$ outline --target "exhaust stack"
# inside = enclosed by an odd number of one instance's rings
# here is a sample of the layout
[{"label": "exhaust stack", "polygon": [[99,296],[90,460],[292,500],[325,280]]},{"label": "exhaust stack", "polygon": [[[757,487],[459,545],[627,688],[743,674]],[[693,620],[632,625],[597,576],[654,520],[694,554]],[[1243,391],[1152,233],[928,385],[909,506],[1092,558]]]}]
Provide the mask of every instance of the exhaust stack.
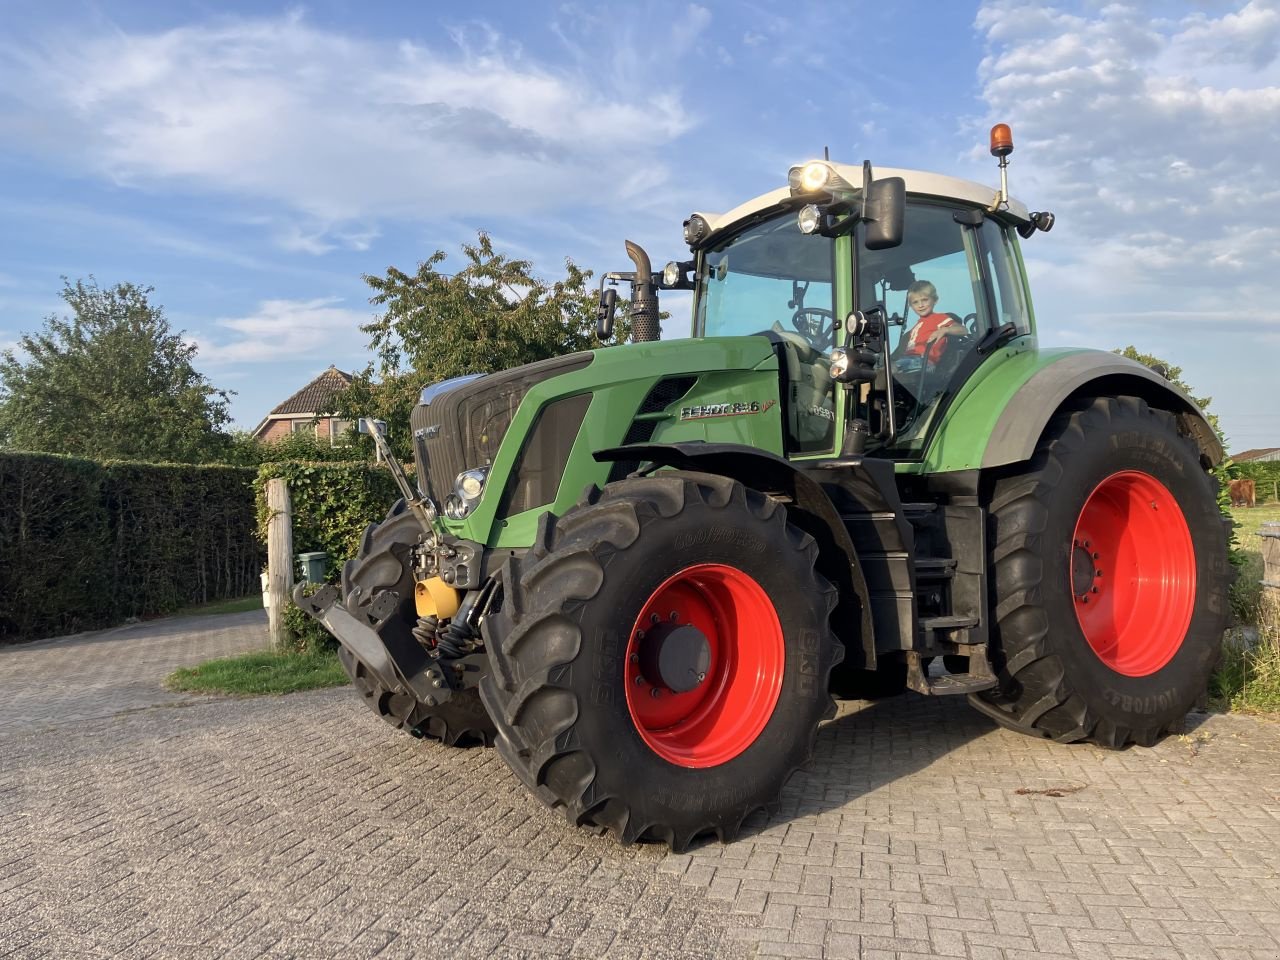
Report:
[{"label": "exhaust stack", "polygon": [[626,253],[635,265],[635,272],[632,279],[630,317],[633,343],[660,340],[660,314],[658,297],[654,284],[649,255],[638,245],[629,240],[625,241]]}]

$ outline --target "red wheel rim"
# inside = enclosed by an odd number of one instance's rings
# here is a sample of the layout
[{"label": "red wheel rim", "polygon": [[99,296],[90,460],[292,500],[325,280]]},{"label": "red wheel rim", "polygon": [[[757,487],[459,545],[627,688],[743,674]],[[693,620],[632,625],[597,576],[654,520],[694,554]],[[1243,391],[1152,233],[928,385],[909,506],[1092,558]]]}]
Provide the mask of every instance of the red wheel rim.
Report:
[{"label": "red wheel rim", "polygon": [[1088,644],[1107,667],[1131,678],[1150,675],[1165,666],[1179,650],[1193,616],[1197,576],[1195,554],[1190,531],[1179,505],[1167,488],[1147,473],[1123,470],[1106,478],[1091,492],[1081,511],[1073,536],[1069,573],[1075,613]]},{"label": "red wheel rim", "polygon": [[[700,564],[686,568],[666,580],[651,594],[631,630],[624,672],[627,704],[634,726],[647,745],[663,759],[683,767],[702,768],[720,765],[739,755],[754,743],[769,721],[781,692],[785,662],[784,637],[776,611],[762,587],[751,577],[736,568],[719,564]],[[703,681],[687,692],[676,693],[642,675],[641,650],[646,631],[663,622],[694,626],[708,641],[711,659]]]}]

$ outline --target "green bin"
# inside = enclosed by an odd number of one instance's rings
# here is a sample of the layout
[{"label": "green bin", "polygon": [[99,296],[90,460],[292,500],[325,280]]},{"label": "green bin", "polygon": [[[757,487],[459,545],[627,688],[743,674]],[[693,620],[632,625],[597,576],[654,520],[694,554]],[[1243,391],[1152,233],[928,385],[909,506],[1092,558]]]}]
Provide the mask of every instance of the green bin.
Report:
[{"label": "green bin", "polygon": [[299,581],[318,584],[325,582],[325,575],[327,555],[325,552],[304,552],[296,555]]}]

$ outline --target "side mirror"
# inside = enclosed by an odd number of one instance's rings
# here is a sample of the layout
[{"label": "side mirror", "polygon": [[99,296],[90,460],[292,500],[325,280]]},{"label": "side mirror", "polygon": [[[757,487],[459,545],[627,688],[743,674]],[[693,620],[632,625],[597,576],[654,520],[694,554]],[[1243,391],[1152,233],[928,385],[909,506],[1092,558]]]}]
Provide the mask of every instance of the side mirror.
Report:
[{"label": "side mirror", "polygon": [[903,240],[905,209],[905,181],[899,177],[890,177],[871,182],[868,187],[864,207],[864,217],[867,222],[865,245],[868,250],[888,249],[899,246]]},{"label": "side mirror", "polygon": [[612,336],[617,297],[617,291],[612,288],[602,290],[596,312],[597,336],[600,340],[607,340]]}]

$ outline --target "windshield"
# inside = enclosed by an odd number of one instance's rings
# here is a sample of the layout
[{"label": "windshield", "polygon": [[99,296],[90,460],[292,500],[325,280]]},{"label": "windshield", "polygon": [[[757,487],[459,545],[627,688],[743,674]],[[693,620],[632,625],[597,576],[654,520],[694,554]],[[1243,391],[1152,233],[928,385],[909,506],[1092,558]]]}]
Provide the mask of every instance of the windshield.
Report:
[{"label": "windshield", "polygon": [[800,233],[794,213],[789,212],[751,227],[707,252],[700,272],[696,321],[696,335],[709,336],[751,335],[769,331],[798,334],[820,351],[829,351],[832,345],[834,239]]}]

